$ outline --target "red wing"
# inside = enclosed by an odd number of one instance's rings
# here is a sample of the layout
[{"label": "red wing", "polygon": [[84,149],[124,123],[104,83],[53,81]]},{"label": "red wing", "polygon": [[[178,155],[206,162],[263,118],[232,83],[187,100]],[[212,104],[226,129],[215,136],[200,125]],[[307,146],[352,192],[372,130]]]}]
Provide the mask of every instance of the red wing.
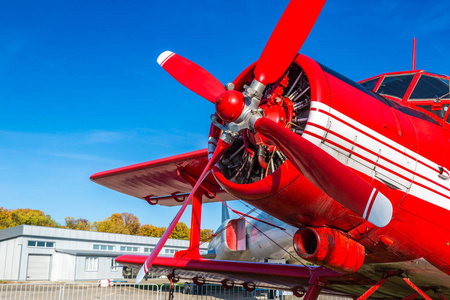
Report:
[{"label": "red wing", "polygon": [[[203,259],[180,258],[166,257],[157,257],[149,271],[154,274],[167,276],[174,275],[181,280],[191,281],[195,278],[199,278],[204,279],[206,283],[220,283],[224,280],[232,281],[236,285],[241,285],[245,282],[249,283],[253,283],[260,288],[295,290],[299,291],[307,289],[310,278],[314,275],[324,279],[328,284],[342,284],[346,285],[350,284],[357,285],[372,283],[372,281],[358,274],[346,275],[321,267],[308,267],[296,265],[289,265],[247,262],[227,261]],[[140,268],[147,257],[139,255],[122,255],[115,260],[122,265],[134,268]]]},{"label": "red wing", "polygon": [[[99,184],[125,194],[142,199],[148,200],[152,203],[168,206],[172,206],[181,205],[184,200],[192,189],[192,185],[186,180],[197,180],[208,161],[207,153],[207,149],[196,151],[156,160],[128,166],[116,169],[100,172],[91,176],[91,180]],[[211,192],[216,194],[217,197],[224,201],[237,199],[221,189],[214,177],[210,173],[202,184]],[[219,201],[212,196],[203,198],[203,203],[214,202]]]}]

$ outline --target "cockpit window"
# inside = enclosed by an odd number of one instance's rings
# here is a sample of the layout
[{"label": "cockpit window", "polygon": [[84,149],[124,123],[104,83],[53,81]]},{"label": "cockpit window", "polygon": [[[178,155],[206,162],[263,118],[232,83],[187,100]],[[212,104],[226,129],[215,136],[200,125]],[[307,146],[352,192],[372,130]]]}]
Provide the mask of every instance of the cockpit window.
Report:
[{"label": "cockpit window", "polygon": [[360,84],[368,89],[373,91],[379,78],[375,78],[377,79],[373,79],[362,83]]},{"label": "cockpit window", "polygon": [[412,81],[414,74],[410,75],[404,75],[390,76],[386,76],[377,91],[378,94],[386,95],[395,97],[401,99],[403,98],[408,88]]},{"label": "cockpit window", "polygon": [[411,95],[409,100],[412,101],[416,100],[417,101],[441,99],[450,99],[449,80],[431,76],[425,75],[421,75],[418,82]]}]

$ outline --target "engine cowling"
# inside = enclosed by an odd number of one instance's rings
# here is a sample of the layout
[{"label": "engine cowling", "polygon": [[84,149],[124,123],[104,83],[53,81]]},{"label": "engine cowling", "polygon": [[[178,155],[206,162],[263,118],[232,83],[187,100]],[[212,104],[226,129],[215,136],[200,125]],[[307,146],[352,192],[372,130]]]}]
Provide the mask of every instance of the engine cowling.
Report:
[{"label": "engine cowling", "polygon": [[[345,230],[356,227],[364,221],[363,219],[326,195],[297,170],[281,151],[262,135],[248,130],[243,130],[235,139],[232,146],[226,151],[217,165],[211,171],[222,188],[239,199],[249,202],[255,207],[264,211],[292,226],[299,227],[303,225],[312,226],[320,226],[329,225]],[[310,122],[327,126],[329,118],[321,114],[311,114],[311,103],[320,102],[330,106],[331,97],[327,74],[317,62],[303,55],[299,55],[280,79],[266,88],[259,107],[266,117],[301,136]],[[253,64],[246,69],[234,82],[235,89],[240,91],[254,79]],[[209,153],[213,153],[215,149],[215,141],[219,140],[220,130],[212,123],[208,148]]]},{"label": "engine cowling", "polygon": [[311,228],[313,227],[306,227],[298,230],[294,236],[294,248],[298,255],[304,259],[315,264],[322,265],[328,268],[344,273],[353,273],[359,270],[364,261],[365,253],[365,249],[363,245],[345,235],[342,231],[325,227]]}]

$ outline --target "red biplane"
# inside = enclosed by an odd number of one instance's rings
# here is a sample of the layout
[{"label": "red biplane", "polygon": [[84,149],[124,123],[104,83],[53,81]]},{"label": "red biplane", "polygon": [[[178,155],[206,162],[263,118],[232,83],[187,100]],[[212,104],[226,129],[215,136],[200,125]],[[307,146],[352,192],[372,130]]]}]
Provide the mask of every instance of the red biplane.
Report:
[{"label": "red biplane", "polygon": [[[449,78],[419,70],[384,74],[356,83],[310,58],[298,53],[326,1],[291,0],[257,62],[251,65],[226,87],[201,67],[178,55],[168,51],[161,54],[157,62],[177,80],[191,90],[215,104],[217,112],[212,117],[208,149],[98,173],[90,177],[94,182],[154,204],[167,205],[183,205],[149,257],[126,255],[117,259],[121,264],[141,268],[137,282],[149,271],[167,276],[172,280],[189,279],[200,285],[207,283],[222,283],[224,287],[239,285],[250,291],[258,287],[292,290],[296,296],[304,295],[305,299],[316,299],[322,289],[366,298],[382,286],[372,297],[396,298],[421,296],[425,298],[450,296],[450,201],[449,158],[445,153],[450,148],[449,129],[450,115]],[[205,259],[200,256],[198,248],[202,203],[240,199],[298,229],[292,240],[295,250],[300,257],[319,266],[283,265]],[[193,202],[190,246],[188,250],[177,252],[174,258],[156,257],[187,206]],[[233,251],[239,251],[240,226],[227,228],[227,242]],[[292,41],[292,33],[296,34],[297,40]]]}]

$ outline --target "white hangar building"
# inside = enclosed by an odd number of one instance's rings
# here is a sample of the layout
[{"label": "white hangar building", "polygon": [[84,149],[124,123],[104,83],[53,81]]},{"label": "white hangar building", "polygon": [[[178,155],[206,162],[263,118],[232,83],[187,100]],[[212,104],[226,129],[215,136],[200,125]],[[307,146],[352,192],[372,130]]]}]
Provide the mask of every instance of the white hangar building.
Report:
[{"label": "white hangar building", "polygon": [[[65,229],[24,225],[11,228],[0,230],[0,280],[27,281],[32,280],[68,281],[110,279],[123,279],[123,271],[121,266],[115,263],[114,259],[118,256],[125,254],[135,254],[148,255],[159,240],[159,238],[128,235]],[[189,248],[189,241],[169,239],[159,255],[164,256],[173,256],[176,251]],[[201,252],[206,251],[209,243],[203,243],[201,247]]]}]

